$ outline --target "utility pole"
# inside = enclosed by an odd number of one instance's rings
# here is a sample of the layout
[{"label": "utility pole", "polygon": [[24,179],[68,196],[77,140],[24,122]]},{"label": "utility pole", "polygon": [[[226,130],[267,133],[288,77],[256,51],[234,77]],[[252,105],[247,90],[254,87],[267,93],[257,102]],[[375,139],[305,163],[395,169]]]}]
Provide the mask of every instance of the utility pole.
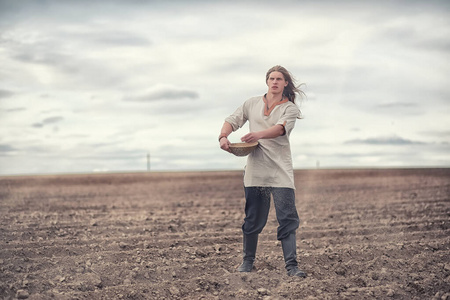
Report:
[{"label": "utility pole", "polygon": [[150,172],[150,153],[148,153],[147,156],[147,171]]}]

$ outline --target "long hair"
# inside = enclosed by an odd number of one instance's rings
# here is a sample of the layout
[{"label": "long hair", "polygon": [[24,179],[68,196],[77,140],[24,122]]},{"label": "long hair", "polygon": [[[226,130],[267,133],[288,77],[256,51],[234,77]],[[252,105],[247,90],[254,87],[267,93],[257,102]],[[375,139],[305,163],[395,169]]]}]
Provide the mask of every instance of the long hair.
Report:
[{"label": "long hair", "polygon": [[297,85],[295,79],[287,69],[279,65],[276,65],[268,70],[266,74],[266,84],[269,78],[269,77],[272,72],[277,71],[283,74],[284,78],[288,83],[288,84],[285,88],[284,86],[283,95],[286,97],[292,102],[295,103],[296,96],[299,95],[301,99],[306,94],[299,87],[303,84]]}]

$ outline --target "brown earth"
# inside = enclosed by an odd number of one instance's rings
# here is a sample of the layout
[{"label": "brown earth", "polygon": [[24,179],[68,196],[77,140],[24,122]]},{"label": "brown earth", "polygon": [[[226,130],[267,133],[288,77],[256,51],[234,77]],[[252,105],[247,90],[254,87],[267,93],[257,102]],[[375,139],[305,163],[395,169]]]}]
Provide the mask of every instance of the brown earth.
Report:
[{"label": "brown earth", "polygon": [[285,273],[280,243],[276,239],[276,221],[273,204],[267,225],[260,238],[255,271],[247,274],[235,272],[242,258],[241,231],[244,204],[241,172],[152,173],[0,177],[0,298],[9,299],[318,299],[450,299],[450,169],[386,169],[364,170],[296,170],[297,206],[302,221],[297,236],[299,265],[310,275],[305,279],[288,277]]}]

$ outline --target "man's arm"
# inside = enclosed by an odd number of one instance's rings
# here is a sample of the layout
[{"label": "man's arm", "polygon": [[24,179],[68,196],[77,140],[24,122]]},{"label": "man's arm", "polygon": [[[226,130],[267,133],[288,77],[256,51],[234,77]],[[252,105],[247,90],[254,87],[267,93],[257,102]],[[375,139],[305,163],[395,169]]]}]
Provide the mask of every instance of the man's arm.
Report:
[{"label": "man's arm", "polygon": [[264,130],[256,132],[251,132],[243,136],[241,139],[242,142],[247,142],[247,143],[259,141],[257,140],[261,139],[268,139],[275,138],[277,137],[285,134],[285,130],[283,125],[279,124],[276,124],[276,125]]},{"label": "man's arm", "polygon": [[230,151],[229,147],[230,143],[227,137],[231,134],[232,130],[232,127],[230,123],[226,122],[224,122],[219,137],[220,148],[226,151],[230,152]]}]

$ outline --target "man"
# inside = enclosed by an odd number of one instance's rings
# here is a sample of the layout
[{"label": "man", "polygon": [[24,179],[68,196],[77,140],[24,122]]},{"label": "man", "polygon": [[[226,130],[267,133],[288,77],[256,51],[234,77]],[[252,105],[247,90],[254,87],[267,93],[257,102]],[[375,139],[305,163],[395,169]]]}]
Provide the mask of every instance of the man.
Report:
[{"label": "man", "polygon": [[290,73],[283,67],[275,66],[266,72],[266,83],[269,91],[263,96],[250,98],[231,115],[225,119],[219,138],[220,148],[230,152],[228,136],[249,121],[250,132],[241,138],[242,142],[259,142],[258,147],[248,156],[244,179],[245,198],[246,198],[244,223],[242,227],[243,233],[243,263],[239,266],[238,271],[243,272],[250,272],[253,268],[258,240],[258,236],[266,225],[270,207],[270,197],[273,196],[279,226],[277,232],[277,239],[281,241],[287,274],[291,276],[306,277],[306,273],[298,269],[298,265],[296,257],[296,230],[299,226],[299,219],[295,204],[295,189],[289,137],[297,119],[301,118],[301,113],[295,103],[296,94],[302,95],[303,93],[295,84]]}]

